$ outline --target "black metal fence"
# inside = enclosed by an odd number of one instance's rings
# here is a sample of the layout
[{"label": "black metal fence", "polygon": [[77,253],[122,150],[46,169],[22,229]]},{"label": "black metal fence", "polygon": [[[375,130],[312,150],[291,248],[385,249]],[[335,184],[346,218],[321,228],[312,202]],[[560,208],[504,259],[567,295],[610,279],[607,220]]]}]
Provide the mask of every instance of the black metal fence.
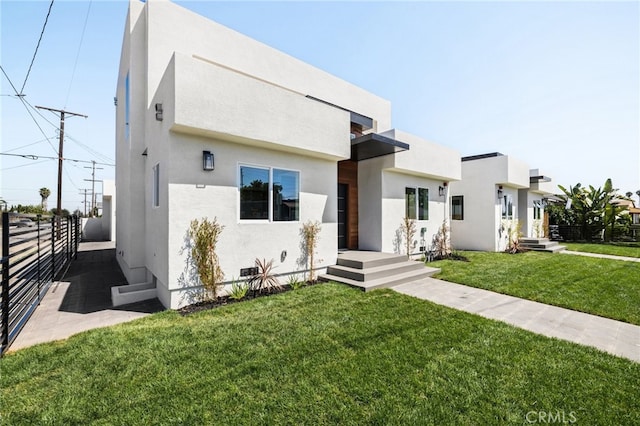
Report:
[{"label": "black metal fence", "polygon": [[17,336],[35,309],[53,281],[77,254],[80,237],[80,218],[76,216],[62,217],[58,216],[22,215],[4,212],[2,216],[2,276],[0,296],[0,355],[4,353]]}]

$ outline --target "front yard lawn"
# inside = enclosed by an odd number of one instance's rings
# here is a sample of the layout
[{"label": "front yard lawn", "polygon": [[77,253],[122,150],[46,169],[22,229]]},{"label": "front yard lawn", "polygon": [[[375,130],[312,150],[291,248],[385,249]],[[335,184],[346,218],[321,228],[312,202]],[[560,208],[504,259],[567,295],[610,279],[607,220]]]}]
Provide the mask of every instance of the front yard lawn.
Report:
[{"label": "front yard lawn", "polygon": [[436,278],[506,294],[640,325],[640,263],[576,256],[535,252],[530,252],[513,255],[502,253],[472,252],[462,252],[471,262],[453,261],[449,260],[430,263],[429,266],[442,268],[442,272]]},{"label": "front yard lawn", "polygon": [[593,253],[640,258],[640,243],[636,242],[620,243],[601,243],[597,244],[593,243],[566,243],[562,242],[561,244],[567,247],[568,250],[572,251]]},{"label": "front yard lawn", "polygon": [[387,290],[364,293],[338,284],[325,284],[182,317],[173,310],[122,325],[90,331],[64,341],[33,347],[5,356],[0,365],[0,414],[3,424],[195,424],[500,424],[524,424],[551,415],[590,424],[640,425],[640,364],[567,342],[536,335],[499,322],[446,308]]}]

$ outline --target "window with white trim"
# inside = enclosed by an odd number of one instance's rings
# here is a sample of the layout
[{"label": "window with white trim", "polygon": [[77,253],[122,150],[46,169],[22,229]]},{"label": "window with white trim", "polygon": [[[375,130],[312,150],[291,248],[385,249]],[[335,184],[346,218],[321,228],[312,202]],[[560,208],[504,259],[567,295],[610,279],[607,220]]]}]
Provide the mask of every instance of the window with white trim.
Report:
[{"label": "window with white trim", "polygon": [[299,191],[300,173],[297,171],[265,167],[240,165],[239,169],[240,175],[239,183],[240,199],[240,220],[246,220],[295,221],[299,221]]},{"label": "window with white trim", "polygon": [[429,190],[426,188],[405,187],[405,214],[408,219],[429,220]]}]

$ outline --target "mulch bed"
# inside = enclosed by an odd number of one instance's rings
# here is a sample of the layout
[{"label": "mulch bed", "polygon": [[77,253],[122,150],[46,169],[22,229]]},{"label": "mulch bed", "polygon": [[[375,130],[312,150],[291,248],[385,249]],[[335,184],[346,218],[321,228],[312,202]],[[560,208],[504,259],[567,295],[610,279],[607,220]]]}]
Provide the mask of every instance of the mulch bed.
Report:
[{"label": "mulch bed", "polygon": [[[231,298],[227,295],[223,296],[219,296],[214,300],[204,301],[185,306],[176,311],[183,316],[186,316],[197,312],[204,311],[251,300],[263,297],[267,297],[273,295],[293,291],[293,289],[286,285],[284,285],[276,289],[272,289],[268,291],[254,293],[253,291],[248,291],[246,296],[239,300]],[[322,282],[317,281],[313,283],[307,282],[304,286],[316,285]]]}]

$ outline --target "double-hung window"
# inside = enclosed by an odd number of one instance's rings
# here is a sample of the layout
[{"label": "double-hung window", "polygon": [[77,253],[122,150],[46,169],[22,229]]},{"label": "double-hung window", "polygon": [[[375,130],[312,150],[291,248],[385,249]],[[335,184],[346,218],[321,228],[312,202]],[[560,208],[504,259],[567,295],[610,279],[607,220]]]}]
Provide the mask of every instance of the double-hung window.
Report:
[{"label": "double-hung window", "polygon": [[240,192],[240,220],[248,220],[291,221],[299,221],[299,185],[300,179],[298,171],[265,167],[241,165],[239,168],[240,174],[239,188]]},{"label": "double-hung window", "polygon": [[507,195],[503,195],[501,202],[502,212],[502,219],[513,219],[513,198],[511,194],[505,194]]},{"label": "double-hung window", "polygon": [[408,219],[429,220],[429,190],[425,188],[421,188],[405,187],[405,214]]}]

